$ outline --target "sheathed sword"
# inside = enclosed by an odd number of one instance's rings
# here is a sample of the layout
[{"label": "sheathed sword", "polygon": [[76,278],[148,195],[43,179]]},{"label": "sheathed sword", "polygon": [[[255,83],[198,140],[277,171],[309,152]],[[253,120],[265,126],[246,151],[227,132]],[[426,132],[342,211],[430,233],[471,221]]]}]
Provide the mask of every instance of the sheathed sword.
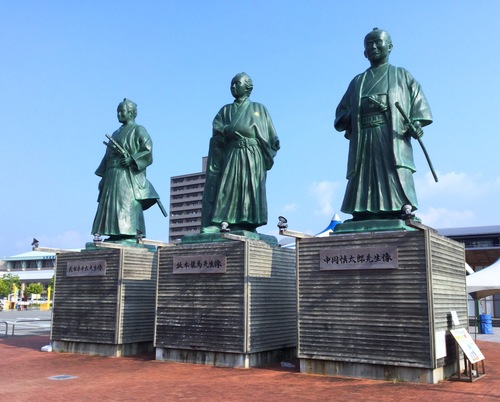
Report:
[{"label": "sheathed sword", "polygon": [[[129,153],[115,140],[108,134],[104,135],[109,139],[110,143],[103,141],[104,145],[113,149],[117,151],[125,158],[129,157]],[[164,216],[165,217],[169,216],[168,215],[160,199],[158,197],[156,200],[157,204],[161,211]],[[129,180],[132,180],[131,176]],[[130,175],[130,171],[129,169],[129,173]]]},{"label": "sheathed sword", "polygon": [[[434,178],[435,182],[438,182],[438,178],[435,171],[434,170],[432,163],[425,147],[421,139],[422,138],[417,138],[418,143],[419,143],[424,154],[432,174]],[[412,123],[398,102],[394,104],[401,114],[406,124],[407,124],[413,128],[413,131],[416,131],[413,125],[413,121]]]},{"label": "sheathed sword", "polygon": [[127,158],[129,155],[129,153],[115,140],[108,134],[105,134],[105,136],[109,139],[110,143],[103,142],[104,144],[108,146],[111,145],[111,147],[118,151],[124,158]]},{"label": "sheathed sword", "polygon": [[158,199],[160,198],[156,199],[158,207],[159,207],[161,211],[164,216],[165,217],[169,216],[168,215],[160,199]]}]

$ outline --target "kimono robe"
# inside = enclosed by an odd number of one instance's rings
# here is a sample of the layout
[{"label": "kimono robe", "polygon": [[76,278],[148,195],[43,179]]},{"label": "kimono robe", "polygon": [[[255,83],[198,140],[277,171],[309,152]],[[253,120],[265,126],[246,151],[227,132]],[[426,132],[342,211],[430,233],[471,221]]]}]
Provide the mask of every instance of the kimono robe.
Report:
[{"label": "kimono robe", "polygon": [[258,227],[267,224],[266,177],[274,162],[274,157],[279,149],[279,141],[269,114],[266,108],[262,105],[245,99],[241,104],[235,102],[223,107],[215,117],[213,123],[213,135],[211,139],[207,164],[205,188],[203,198],[202,221],[202,229],[211,225],[220,226],[221,222],[228,222],[233,229],[237,229],[254,231]]},{"label": "kimono robe", "polygon": [[355,219],[399,217],[401,209],[404,205],[411,205],[413,210],[417,209],[418,204],[412,175],[415,171],[411,139],[402,115],[395,106],[396,101],[400,104],[411,121],[420,121],[422,126],[432,123],[431,111],[421,87],[405,69],[386,64],[375,68],[370,68],[353,79],[336,110],[335,128],[339,131],[345,131],[345,135],[350,141],[346,176],[348,181],[341,211],[353,215]]},{"label": "kimono robe", "polygon": [[92,234],[98,233],[102,235],[117,236],[135,236],[138,229],[145,234],[145,227],[143,211],[155,204],[160,197],[146,177],[146,167],[152,164],[152,140],[144,127],[136,124],[126,124],[113,133],[112,137],[130,156],[133,160],[132,166],[126,167],[119,166],[124,157],[114,147],[108,147],[105,155],[95,173],[98,176],[102,177],[99,187],[98,206],[92,229]]}]

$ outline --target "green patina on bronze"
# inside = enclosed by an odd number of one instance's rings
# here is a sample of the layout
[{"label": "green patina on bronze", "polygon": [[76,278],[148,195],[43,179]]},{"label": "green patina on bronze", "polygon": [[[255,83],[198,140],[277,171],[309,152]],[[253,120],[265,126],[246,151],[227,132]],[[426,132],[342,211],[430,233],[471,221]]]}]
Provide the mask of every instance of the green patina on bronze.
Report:
[{"label": "green patina on bronze", "polygon": [[135,119],[137,115],[137,104],[125,98],[117,107],[117,117],[122,126],[108,137],[107,150],[95,174],[102,177],[99,186],[98,207],[92,228],[92,234],[97,234],[109,236],[108,241],[131,243],[138,231],[146,233],[143,211],[156,204],[160,205],[159,196],[150,182],[146,179],[146,168],[153,163],[152,153],[153,145],[149,135],[144,127],[135,123]]},{"label": "green patina on bronze", "polygon": [[[234,238],[229,238],[225,237],[225,233],[221,233],[219,231],[212,233],[203,233],[191,235],[184,236],[182,239],[182,244],[201,243],[215,243],[234,240]],[[275,236],[241,230],[234,231],[228,232],[231,237],[231,235],[244,237],[246,239],[253,240],[262,241],[272,246],[277,246],[278,244],[277,238]]]},{"label": "green patina on bronze", "polygon": [[[252,79],[245,73],[239,73],[231,80],[231,93],[235,99],[233,103],[226,105],[220,109],[213,122],[213,134],[210,141],[202,206],[202,234],[210,234],[219,233],[222,222],[227,222],[232,233],[237,231],[243,235],[256,232],[257,228],[266,224],[268,216],[267,208],[266,187],[267,171],[272,168],[275,156],[280,147],[278,138],[268,111],[264,105],[248,100],[253,88]],[[185,241],[193,241],[188,236]],[[195,237],[201,241],[203,236]]]},{"label": "green patina on bronze", "polygon": [[[370,64],[370,68],[353,79],[336,109],[335,128],[339,131],[344,131],[349,143],[349,151],[346,177],[348,181],[341,212],[354,215],[352,219],[336,227],[335,232],[381,230],[398,230],[402,228],[401,222],[402,210],[407,204],[412,212],[419,208],[412,174],[416,171],[413,157],[411,138],[419,139],[423,134],[422,127],[432,123],[432,115],[423,91],[418,83],[406,69],[389,65],[389,56],[393,46],[391,38],[386,31],[375,28],[364,39],[364,53]],[[398,109],[396,103],[411,121],[409,125]]]}]

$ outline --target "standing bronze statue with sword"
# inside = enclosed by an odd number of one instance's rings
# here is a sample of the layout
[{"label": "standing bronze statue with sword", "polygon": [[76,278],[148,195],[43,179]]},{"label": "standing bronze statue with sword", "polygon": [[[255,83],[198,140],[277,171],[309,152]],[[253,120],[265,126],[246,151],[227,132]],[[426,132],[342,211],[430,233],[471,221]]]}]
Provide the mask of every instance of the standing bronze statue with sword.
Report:
[{"label": "standing bronze statue with sword", "polygon": [[423,150],[436,182],[437,177],[421,139],[423,132],[421,128],[432,123],[432,115],[426,98],[419,84],[406,69],[389,65],[389,56],[393,48],[392,39],[386,31],[376,28],[364,37],[364,54],[371,66],[353,79],[336,110],[335,129],[345,132],[344,136],[349,140],[349,150],[347,172],[346,176],[348,181],[341,211],[353,216],[352,222],[364,222],[371,221],[375,231],[378,225],[374,221],[381,222],[385,220],[401,220],[403,210],[406,216],[411,215],[418,208],[418,204],[413,177],[416,168],[413,160],[412,137],[418,140]]},{"label": "standing bronze statue with sword", "polygon": [[152,141],[145,128],[135,123],[135,119],[137,115],[137,104],[125,98],[117,107],[117,116],[122,126],[114,132],[112,136],[106,135],[110,142],[104,142],[108,149],[95,173],[102,178],[99,185],[98,207],[92,229],[92,234],[109,236],[108,241],[122,242],[128,240],[135,240],[138,231],[145,235],[146,231],[143,211],[157,203],[165,217],[166,212],[161,203],[160,198],[153,186],[146,178],[146,168],[152,164]]}]

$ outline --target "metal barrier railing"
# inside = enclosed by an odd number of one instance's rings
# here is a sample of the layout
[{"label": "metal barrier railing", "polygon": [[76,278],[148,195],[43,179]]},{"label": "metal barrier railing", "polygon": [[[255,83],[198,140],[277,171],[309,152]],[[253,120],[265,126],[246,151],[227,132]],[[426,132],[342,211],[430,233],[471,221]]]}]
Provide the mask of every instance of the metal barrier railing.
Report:
[{"label": "metal barrier railing", "polygon": [[51,321],[51,319],[46,319],[34,318],[30,319],[26,318],[26,319],[21,318],[14,321],[0,321],[0,324],[5,324],[5,336],[9,335],[8,334],[8,329],[9,323],[12,327],[11,335],[13,336],[15,332],[16,323],[17,324],[35,322],[44,322]]},{"label": "metal barrier railing", "polygon": [[8,334],[8,326],[9,322],[7,321],[0,321],[0,324],[5,324],[5,336],[9,335]]}]

